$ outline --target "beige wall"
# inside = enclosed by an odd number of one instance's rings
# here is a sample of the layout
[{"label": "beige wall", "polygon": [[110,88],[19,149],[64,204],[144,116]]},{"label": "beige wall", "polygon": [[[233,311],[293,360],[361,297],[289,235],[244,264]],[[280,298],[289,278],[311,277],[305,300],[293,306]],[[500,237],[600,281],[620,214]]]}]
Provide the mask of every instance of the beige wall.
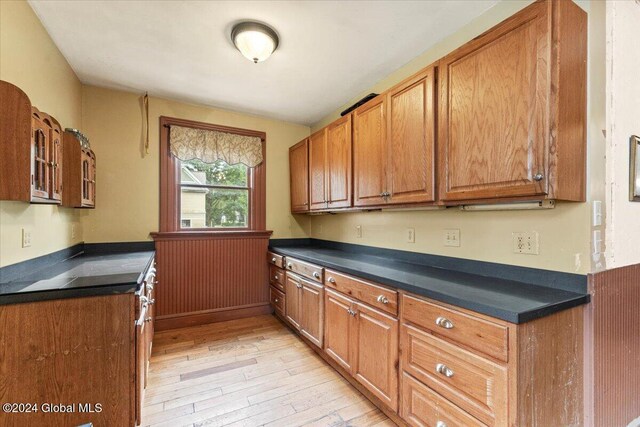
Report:
[{"label": "beige wall", "polygon": [[143,146],[143,113],[140,95],[89,86],[85,86],[83,92],[83,132],[89,137],[97,159],[97,209],[82,212],[85,242],[143,241],[147,239],[150,232],[158,230],[159,178],[159,116],[168,116],[262,131],[267,133],[267,228],[274,231],[273,237],[306,237],[309,219],[305,217],[295,219],[289,213],[288,147],[309,134],[309,127],[229,111],[150,97],[150,154],[145,154]]},{"label": "beige wall", "polygon": [[[591,232],[590,215],[592,199],[604,197],[602,185],[589,179],[589,202],[580,204],[560,203],[555,210],[545,211],[490,212],[461,212],[454,209],[443,211],[411,211],[354,213],[311,217],[311,236],[317,238],[441,255],[570,272],[585,273],[591,271]],[[381,92],[436,60],[526,6],[531,1],[502,1],[469,24],[382,80],[313,126],[312,131],[318,130],[339,116],[339,112],[367,93]],[[599,179],[604,176],[603,153],[596,148],[602,141],[602,125],[604,121],[604,109],[600,107],[604,97],[604,68],[600,66],[604,60],[603,32],[605,19],[603,7],[580,1],[579,5],[589,12],[589,103],[597,103],[589,109],[589,174]],[[512,254],[512,232],[537,231],[540,237],[540,255]],[[445,247],[443,243],[444,229],[461,229],[461,247]],[[415,227],[415,243],[405,243],[406,230]],[[363,238],[356,238],[356,225],[362,225]]]},{"label": "beige wall", "polygon": [[[33,105],[57,118],[64,127],[81,127],[81,95],[82,87],[80,82],[45,30],[29,5],[23,1],[0,1],[0,79],[7,81],[21,88],[29,97]],[[45,205],[31,205],[27,203],[1,201],[0,206],[0,267],[59,250],[81,241],[82,235],[77,212],[71,209]],[[21,248],[22,232],[23,227],[32,231],[32,247]],[[72,224],[76,225],[76,237],[72,238]]]},{"label": "beige wall", "polygon": [[607,193],[607,207],[610,214],[607,219],[607,268],[613,268],[640,263],[640,203],[629,201],[629,136],[640,135],[640,80],[637,75],[640,68],[640,39],[638,35],[638,22],[640,22],[640,3],[628,1],[611,1],[606,4],[607,26],[607,59],[606,63],[607,75],[607,173],[606,177]]}]

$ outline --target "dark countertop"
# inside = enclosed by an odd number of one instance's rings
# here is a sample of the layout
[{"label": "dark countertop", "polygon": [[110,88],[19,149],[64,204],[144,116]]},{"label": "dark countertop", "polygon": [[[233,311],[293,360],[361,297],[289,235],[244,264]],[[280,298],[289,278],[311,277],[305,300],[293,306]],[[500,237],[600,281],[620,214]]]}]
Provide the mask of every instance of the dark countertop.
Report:
[{"label": "dark countertop", "polygon": [[427,297],[439,301],[464,308],[513,323],[522,323],[589,302],[589,294],[573,292],[556,287],[550,287],[433,266],[408,262],[391,258],[358,253],[319,246],[273,245],[269,247],[273,252],[317,264],[321,266]]},{"label": "dark countertop", "polygon": [[5,304],[40,301],[53,299],[116,294],[135,292],[141,284],[145,274],[152,262],[155,252],[151,251],[101,254],[90,254],[80,253],[70,258],[42,268],[11,281],[0,284],[0,305]]}]

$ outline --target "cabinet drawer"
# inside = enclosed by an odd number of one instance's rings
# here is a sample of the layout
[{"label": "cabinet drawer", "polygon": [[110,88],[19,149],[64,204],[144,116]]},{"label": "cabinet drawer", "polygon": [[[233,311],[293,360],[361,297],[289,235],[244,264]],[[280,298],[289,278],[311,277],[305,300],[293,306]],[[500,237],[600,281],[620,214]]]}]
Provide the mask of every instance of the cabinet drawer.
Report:
[{"label": "cabinet drawer", "polygon": [[277,314],[284,318],[285,314],[285,294],[272,286],[270,289],[270,303],[274,308]]},{"label": "cabinet drawer", "polygon": [[285,267],[285,257],[271,252],[267,252],[267,259],[268,263],[274,265],[278,267],[283,268]]},{"label": "cabinet drawer", "polygon": [[508,362],[508,327],[495,323],[455,310],[443,307],[424,300],[403,294],[402,299],[402,320],[410,322],[432,331],[437,334],[502,361]]},{"label": "cabinet drawer", "polygon": [[269,282],[274,286],[283,292],[285,291],[284,285],[285,283],[285,271],[273,265],[269,265]]},{"label": "cabinet drawer", "polygon": [[330,287],[338,291],[351,296],[374,307],[378,308],[396,316],[398,312],[398,295],[397,291],[386,288],[331,270],[326,270],[325,275],[325,286]]},{"label": "cabinet drawer", "polygon": [[401,416],[410,426],[425,427],[486,427],[485,425],[448,401],[406,373],[402,373],[402,407]]},{"label": "cabinet drawer", "polygon": [[459,347],[435,336],[405,324],[401,328],[402,369],[421,381],[429,387],[488,425],[507,425],[507,368]]},{"label": "cabinet drawer", "polygon": [[319,266],[309,263],[291,258],[286,258],[286,269],[293,272],[317,282],[323,283],[323,268]]}]

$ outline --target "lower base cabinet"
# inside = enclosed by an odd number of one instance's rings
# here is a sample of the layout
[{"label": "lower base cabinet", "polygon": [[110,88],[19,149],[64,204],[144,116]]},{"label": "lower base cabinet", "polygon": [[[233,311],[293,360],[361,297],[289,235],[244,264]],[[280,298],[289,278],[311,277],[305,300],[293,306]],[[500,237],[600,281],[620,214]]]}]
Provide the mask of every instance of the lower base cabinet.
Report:
[{"label": "lower base cabinet", "polygon": [[323,345],[324,329],[324,287],[320,285],[293,273],[287,272],[285,283],[285,319],[304,336],[321,349]]},{"label": "lower base cabinet", "polygon": [[326,326],[325,335],[326,339],[325,350],[328,355],[345,369],[371,392],[393,410],[397,412],[398,404],[398,320],[380,311],[367,306],[357,300],[349,298],[327,288],[325,295],[326,319]]}]

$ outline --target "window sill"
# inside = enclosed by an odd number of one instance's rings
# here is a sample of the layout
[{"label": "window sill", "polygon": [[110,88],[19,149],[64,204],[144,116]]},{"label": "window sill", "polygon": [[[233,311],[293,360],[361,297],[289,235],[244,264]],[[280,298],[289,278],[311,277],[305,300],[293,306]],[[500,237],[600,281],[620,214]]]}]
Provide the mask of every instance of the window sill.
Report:
[{"label": "window sill", "polygon": [[149,233],[155,241],[164,240],[188,240],[225,239],[249,238],[252,239],[269,238],[273,232],[270,230],[243,230],[221,231],[207,231],[203,230],[197,231],[183,231],[161,232]]}]

